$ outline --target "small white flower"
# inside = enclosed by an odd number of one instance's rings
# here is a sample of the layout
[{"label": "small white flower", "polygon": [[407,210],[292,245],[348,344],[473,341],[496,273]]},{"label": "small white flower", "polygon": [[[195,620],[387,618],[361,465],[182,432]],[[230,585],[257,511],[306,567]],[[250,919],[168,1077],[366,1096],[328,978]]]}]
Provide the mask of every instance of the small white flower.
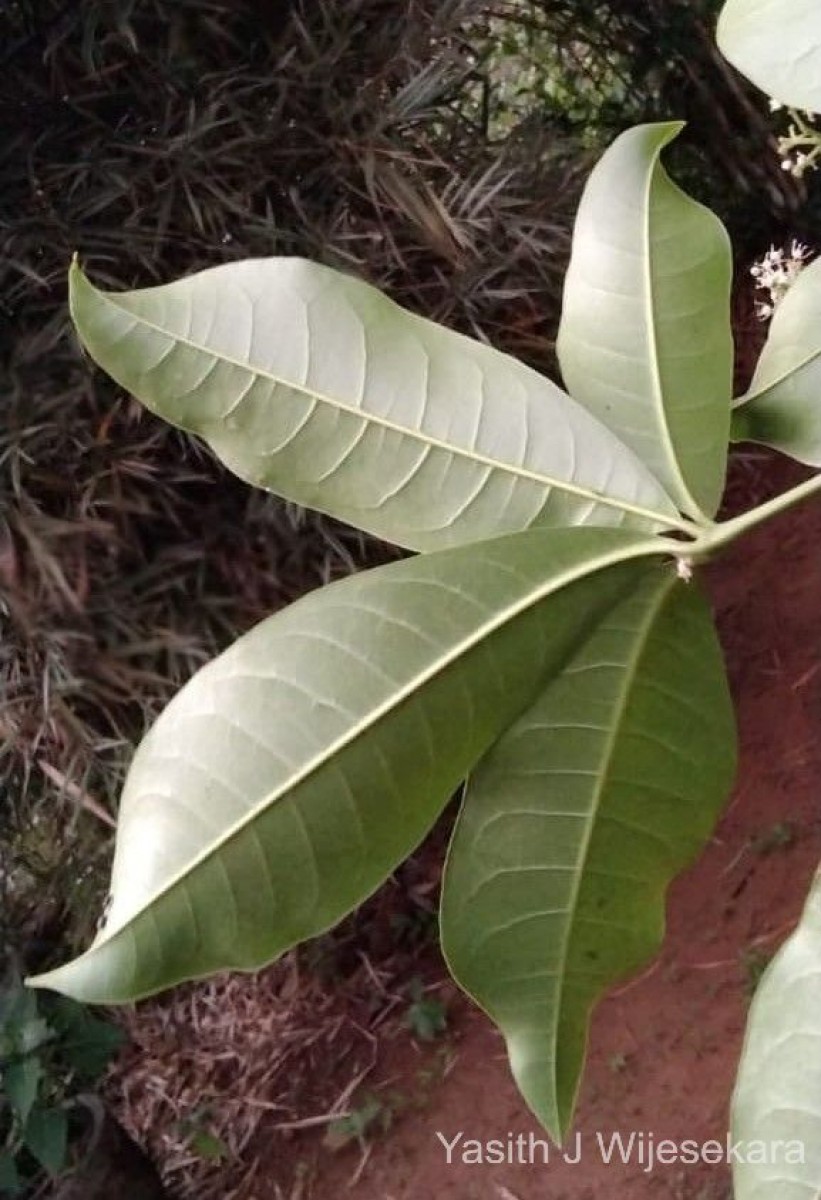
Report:
[{"label": "small white flower", "polygon": [[770,111],[774,113],[780,111],[783,107],[782,103],[778,101],[773,98],[769,98],[769,107]]},{"label": "small white flower", "polygon": [[805,265],[810,255],[810,249],[804,244],[793,238],[788,251],[772,245],[761,260],[752,265],[750,272],[755,281],[755,288],[769,293],[769,300],[756,300],[756,313],[760,320],[770,319]]}]

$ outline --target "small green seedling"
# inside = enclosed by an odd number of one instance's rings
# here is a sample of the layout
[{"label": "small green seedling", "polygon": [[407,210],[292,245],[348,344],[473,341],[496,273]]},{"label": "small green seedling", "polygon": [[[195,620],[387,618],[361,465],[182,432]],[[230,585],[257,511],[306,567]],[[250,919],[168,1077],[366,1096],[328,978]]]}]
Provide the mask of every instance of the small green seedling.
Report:
[{"label": "small green seedling", "polygon": [[44,1172],[57,1177],[68,1164],[73,1098],[93,1086],[124,1039],[120,1030],[68,999],[60,997],[39,997],[24,988],[21,980],[12,967],[0,987],[0,1195],[11,1197],[25,1194]]},{"label": "small green seedling", "polygon": [[368,1139],[376,1133],[385,1133],[389,1129],[393,1119],[393,1109],[379,1097],[373,1094],[366,1094],[348,1114],[335,1120],[329,1124],[324,1140],[327,1147],[334,1150],[343,1149],[355,1141],[363,1150]]},{"label": "small green seedling", "polygon": [[416,978],[411,981],[410,988],[411,1001],[406,1014],[406,1023],[415,1037],[421,1041],[428,1042],[434,1041],[447,1031],[447,1008],[438,997],[426,993],[421,981]]}]

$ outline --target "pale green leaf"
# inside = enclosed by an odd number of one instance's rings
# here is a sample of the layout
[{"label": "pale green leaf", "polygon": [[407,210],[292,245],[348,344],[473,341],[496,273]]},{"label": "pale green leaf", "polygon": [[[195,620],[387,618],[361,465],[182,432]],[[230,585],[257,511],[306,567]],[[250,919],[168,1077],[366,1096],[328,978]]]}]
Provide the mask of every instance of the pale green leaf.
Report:
[{"label": "pale green leaf", "polygon": [[[801,923],[770,964],[758,986],[751,1007],[733,1102],[732,1129],[733,1142],[740,1140],[745,1161],[734,1164],[735,1200],[816,1200],[821,1192],[821,875],[816,876]],[[755,1143],[764,1143],[767,1162],[751,1161],[762,1156]]]},{"label": "pale green leaf", "polygon": [[76,961],[33,981],[88,1001],[125,1001],[222,968],[253,968],[330,927],[372,891],[421,840],[462,778],[502,731],[520,714],[601,615],[670,543],[617,529],[536,530],[394,563],[321,588],[259,625],[194,677],[165,710],[136,753],[122,796],[108,919],[91,949]]},{"label": "pale green leaf", "polygon": [[675,524],[675,509],[652,474],[615,436],[551,382],[506,355],[407,312],[370,286],[330,269],[295,258],[272,258],[227,264],[162,287],[121,294],[101,293],[73,266],[70,309],[88,352],[111,376],[167,421],[200,435],[231,470],[244,479],[414,550],[430,550],[542,525],[592,524],[660,528]]},{"label": "pale green leaf", "polygon": [[565,282],[564,304],[557,349],[565,384],[572,395],[628,444],[656,475],[680,509],[695,517],[715,515],[725,480],[731,409],[733,350],[730,320],[731,251],[728,236],[717,216],[685,195],[670,179],[659,160],[660,152],[680,131],[680,123],[637,126],[621,135],[597,164],[587,184],[576,221],[571,262]]},{"label": "pale green leaf", "polygon": [[817,259],[802,271],[776,308],[765,345],[748,392],[733,414],[733,437],[737,440],[753,441],[774,447],[805,463],[821,467],[821,259]]},{"label": "pale green leaf", "polygon": [[724,55],[735,67],[769,96],[781,103],[799,109],[821,112],[821,7],[817,0],[728,0],[720,15],[717,33],[718,45]]},{"label": "pale green leaf", "polygon": [[537,701],[490,750],[469,781],[447,862],[442,907],[443,950],[455,978],[483,1007],[504,1033],[516,1082],[533,1111],[558,1141],[569,1129],[583,1063],[590,1010],[609,985],[643,965],[660,946],[664,928],[664,896],[670,880],[702,849],[728,792],[734,774],[734,720],[721,657],[708,608],[695,583],[684,583],[662,565],[656,565],[606,617]]}]

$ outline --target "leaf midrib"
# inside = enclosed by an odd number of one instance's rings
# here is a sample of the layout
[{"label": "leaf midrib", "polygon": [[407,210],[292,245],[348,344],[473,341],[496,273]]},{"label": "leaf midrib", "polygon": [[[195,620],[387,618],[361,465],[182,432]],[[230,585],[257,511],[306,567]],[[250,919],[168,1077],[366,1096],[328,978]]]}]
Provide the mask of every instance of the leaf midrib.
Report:
[{"label": "leaf midrib", "polygon": [[704,521],[705,516],[700,505],[694,496],[685,478],[681,467],[669,424],[662,377],[652,264],[652,196],[656,174],[663,172],[667,183],[672,187],[677,187],[666,175],[660,159],[661,151],[669,142],[668,136],[655,149],[652,170],[648,172],[646,187],[644,223],[644,238],[645,244],[644,265],[645,298],[647,306],[649,329],[649,362],[658,418],[658,425],[663,447],[670,467],[683,497],[691,507],[691,516]]},{"label": "leaf midrib", "polygon": [[[310,388],[306,385],[288,380],[222,352],[218,353],[181,334],[173,333],[117,301],[117,294],[100,291],[83,278],[95,294],[136,323],[185,347],[288,389],[359,419],[471,462],[513,475],[538,485],[546,490],[555,489],[653,522],[664,528],[683,527],[674,513],[666,514],[573,483],[536,472],[512,463],[438,439],[421,430],[399,424],[388,419]],[[649,478],[655,478],[632,450],[584,408],[583,413],[592,422],[599,425],[603,434],[613,439],[619,451],[641,468]],[[206,430],[192,426],[190,430],[208,437]],[[657,480],[660,491],[665,491]],[[573,404],[572,397],[565,397]]]},{"label": "leaf midrib", "polygon": [[658,542],[649,539],[636,545],[607,552],[534,589],[527,597],[516,604],[506,606],[496,617],[486,622],[471,636],[463,639],[450,651],[417,675],[354,725],[275,790],[262,799],[213,843],[163,885],[113,931],[109,933],[103,928],[98,939],[86,953],[90,956],[98,948],[126,932],[131,924],[163,897],[177,888],[204,863],[240,834],[262,814],[275,804],[282,801],[336,757],[375,727],[415,693],[491,635],[551,595],[590,575],[607,568],[659,552],[662,548]]},{"label": "leaf midrib", "polygon": [[[564,996],[567,978],[567,966],[573,934],[575,928],[582,882],[585,877],[591,845],[624,716],[628,706],[642,658],[659,613],[677,582],[677,577],[671,576],[649,609],[627,663],[622,685],[614,711],[616,715],[604,744],[597,781],[578,857],[557,975],[559,985],[552,1041],[552,1061],[555,1066],[558,1062],[559,1031],[563,1024]],[[564,1115],[562,1111],[560,1082],[557,1074],[553,1077],[559,1128],[564,1129]]]}]

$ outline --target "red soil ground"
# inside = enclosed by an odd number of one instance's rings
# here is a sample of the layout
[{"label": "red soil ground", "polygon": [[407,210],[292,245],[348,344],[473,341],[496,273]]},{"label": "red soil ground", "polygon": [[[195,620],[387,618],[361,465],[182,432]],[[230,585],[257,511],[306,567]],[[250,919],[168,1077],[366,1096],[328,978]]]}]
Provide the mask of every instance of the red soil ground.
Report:
[{"label": "red soil ground", "polygon": [[[554,1153],[549,1164],[449,1165],[437,1132],[484,1140],[520,1134],[542,1136],[511,1083],[501,1041],[484,1016],[460,999],[454,1004],[449,1035],[432,1048],[413,1047],[406,1033],[384,1049],[367,1087],[398,1113],[387,1132],[372,1132],[364,1143],[333,1152],[316,1129],[295,1134],[291,1161],[267,1160],[241,1199],[392,1200],[638,1200],[725,1200],[731,1193],[725,1165],[661,1166],[647,1173],[640,1164],[605,1166],[596,1148],[595,1133],[651,1131],[657,1139],[725,1139],[728,1121],[728,1103],[740,1048],[749,993],[762,966],[795,923],[821,853],[821,504],[817,502],[758,531],[709,570],[709,581],[737,706],[742,765],[732,800],[705,854],[670,890],[668,937],[661,957],[639,978],[622,985],[596,1011],[576,1127],[582,1138],[583,1161],[571,1166]],[[751,491],[781,490],[801,477],[795,468],[774,459],[762,468],[754,457],[737,464],[731,491],[748,507]]]}]

